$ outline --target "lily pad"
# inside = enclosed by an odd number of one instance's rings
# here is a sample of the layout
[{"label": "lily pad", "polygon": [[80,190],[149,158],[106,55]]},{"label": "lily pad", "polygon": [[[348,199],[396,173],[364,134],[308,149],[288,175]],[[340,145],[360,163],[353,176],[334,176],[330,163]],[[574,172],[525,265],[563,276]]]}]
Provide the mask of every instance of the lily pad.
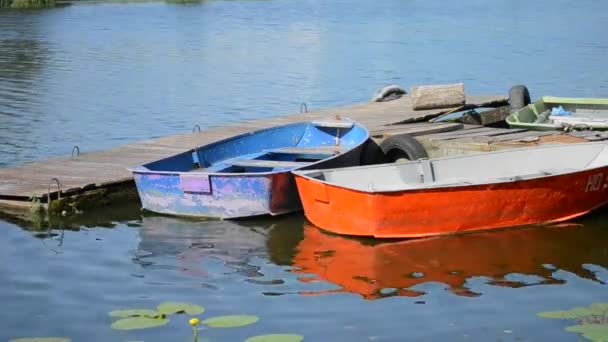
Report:
[{"label": "lily pad", "polygon": [[536,315],[546,318],[567,319],[573,319],[585,317],[591,315],[598,313],[592,309],[584,307],[577,307],[572,309],[563,311],[549,311],[541,312]]},{"label": "lily pad", "polygon": [[161,315],[162,314],[154,310],[142,309],[128,309],[126,310],[115,310],[110,312],[109,315],[112,317],[128,318],[129,317],[146,317],[153,318],[157,317]]},{"label": "lily pad", "polygon": [[266,335],[260,335],[251,337],[246,339],[245,342],[301,342],[304,338],[303,336],[294,334],[268,334]]},{"label": "lily pad", "polygon": [[596,314],[608,313],[608,303],[594,303],[590,305],[590,307],[595,313]]},{"label": "lily pad", "polygon": [[131,317],[127,318],[121,319],[113,323],[111,327],[116,330],[129,330],[142,329],[160,326],[167,324],[170,320],[162,318],[136,317]]},{"label": "lily pad", "polygon": [[9,340],[9,342],[68,342],[72,341],[68,338],[56,337],[31,337],[27,338],[18,338]]},{"label": "lily pad", "polygon": [[202,313],[206,310],[203,307],[195,304],[186,303],[170,302],[163,302],[156,308],[159,312],[167,315],[179,313],[185,313],[189,315],[197,315]]},{"label": "lily pad", "polygon": [[254,323],[258,321],[259,317],[251,315],[228,315],[226,316],[220,316],[209,318],[202,322],[206,324],[211,327],[220,328],[239,327],[249,325]]},{"label": "lily pad", "polygon": [[571,332],[581,333],[584,337],[590,340],[600,342],[604,341],[608,341],[608,324],[582,324],[584,325],[579,325],[567,327],[565,330]]}]

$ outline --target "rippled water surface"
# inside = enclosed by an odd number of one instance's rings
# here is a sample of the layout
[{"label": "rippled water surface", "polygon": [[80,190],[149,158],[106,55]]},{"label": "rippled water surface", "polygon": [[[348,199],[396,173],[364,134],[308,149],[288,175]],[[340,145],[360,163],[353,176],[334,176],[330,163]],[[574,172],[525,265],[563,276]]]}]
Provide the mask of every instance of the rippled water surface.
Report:
[{"label": "rippled water surface", "polygon": [[[0,167],[70,153],[74,144],[87,151],[190,130],[196,124],[206,127],[299,111],[301,101],[315,108],[367,101],[379,87],[394,83],[407,87],[417,84],[464,82],[467,93],[504,95],[512,84],[526,83],[534,98],[544,95],[608,97],[608,78],[604,77],[608,62],[608,3],[600,1],[455,1],[272,0],[268,1],[214,1],[184,6],[161,3],[76,5],[44,11],[0,11]],[[239,313],[259,315],[260,322],[243,328],[206,330],[201,335],[213,341],[240,341],[257,333],[302,333],[308,341],[574,341],[579,337],[562,329],[573,322],[537,318],[536,312],[608,302],[607,210],[567,224],[436,239],[378,242],[328,235],[309,225],[302,215],[239,221],[193,221],[143,214],[136,205],[91,212],[69,222],[53,222],[51,230],[13,221],[0,221],[0,341],[23,336],[68,336],[74,341],[186,341],[192,339],[186,316],[174,316],[168,326],[124,333],[112,330],[108,311],[124,308],[155,308],[161,301],[187,301],[207,307],[202,317]]]}]

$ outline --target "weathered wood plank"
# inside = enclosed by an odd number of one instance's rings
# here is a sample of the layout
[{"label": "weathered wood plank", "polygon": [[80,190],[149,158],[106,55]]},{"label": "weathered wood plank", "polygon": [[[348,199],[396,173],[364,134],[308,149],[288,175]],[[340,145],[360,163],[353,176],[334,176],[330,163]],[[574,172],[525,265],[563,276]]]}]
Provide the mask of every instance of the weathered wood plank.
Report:
[{"label": "weathered wood plank", "polygon": [[477,132],[470,132],[462,135],[451,137],[444,138],[441,140],[464,139],[471,138],[481,136],[485,136],[490,137],[503,135],[527,131],[524,129],[495,129],[493,130]]},{"label": "weathered wood plank", "polygon": [[409,125],[411,124],[390,126],[391,128],[377,130],[371,135],[375,138],[385,138],[389,136],[400,134],[409,134],[413,136],[425,135],[437,133],[448,132],[464,129],[464,125],[459,123],[442,123],[430,124],[428,123],[424,125]]},{"label": "weathered wood plank", "polygon": [[474,133],[485,132],[493,132],[497,129],[488,127],[477,126],[476,128],[472,128],[459,130],[451,132],[439,133],[424,135],[425,139],[435,140],[446,139],[454,137],[458,137]]}]

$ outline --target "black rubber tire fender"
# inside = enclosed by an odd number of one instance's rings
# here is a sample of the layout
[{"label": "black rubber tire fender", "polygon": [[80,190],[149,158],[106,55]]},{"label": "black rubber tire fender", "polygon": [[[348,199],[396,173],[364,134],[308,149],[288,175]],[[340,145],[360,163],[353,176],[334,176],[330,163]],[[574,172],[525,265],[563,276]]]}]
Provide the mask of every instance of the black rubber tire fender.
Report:
[{"label": "black rubber tire fender", "polygon": [[379,146],[374,140],[370,138],[364,144],[361,151],[360,160],[360,165],[373,165],[377,164],[386,163],[387,159],[384,153]]},{"label": "black rubber tire fender", "polygon": [[394,135],[387,138],[380,144],[380,148],[386,157],[388,162],[394,162],[400,159],[416,160],[422,158],[429,158],[426,149],[415,138],[408,134],[397,134],[399,135]]},{"label": "black rubber tire fender", "polygon": [[509,103],[511,110],[518,110],[526,106],[531,103],[529,91],[525,85],[516,85],[511,87],[509,91]]}]

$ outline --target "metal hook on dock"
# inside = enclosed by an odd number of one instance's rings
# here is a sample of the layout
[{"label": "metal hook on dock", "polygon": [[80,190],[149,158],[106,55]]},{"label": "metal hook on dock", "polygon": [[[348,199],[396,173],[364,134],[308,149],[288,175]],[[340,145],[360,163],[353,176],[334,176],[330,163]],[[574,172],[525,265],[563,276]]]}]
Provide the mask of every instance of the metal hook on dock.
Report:
[{"label": "metal hook on dock", "polygon": [[61,184],[58,178],[52,178],[49,182],[47,196],[47,205],[50,205],[51,201],[51,185],[53,182],[54,181],[56,182],[58,191],[57,192],[57,199],[60,199],[61,188]]},{"label": "metal hook on dock", "polygon": [[308,113],[308,111],[307,104],[305,103],[301,103],[300,109],[300,113]]},{"label": "metal hook on dock", "polygon": [[72,153],[72,155],[70,156],[74,157],[74,151],[76,151],[76,153],[77,151],[76,156],[79,156],[80,152],[79,148],[76,144],[73,148]]},{"label": "metal hook on dock", "polygon": [[201,133],[201,129],[199,125],[197,123],[193,128],[192,132],[194,133],[196,130],[197,128],[199,133],[200,131]]}]

